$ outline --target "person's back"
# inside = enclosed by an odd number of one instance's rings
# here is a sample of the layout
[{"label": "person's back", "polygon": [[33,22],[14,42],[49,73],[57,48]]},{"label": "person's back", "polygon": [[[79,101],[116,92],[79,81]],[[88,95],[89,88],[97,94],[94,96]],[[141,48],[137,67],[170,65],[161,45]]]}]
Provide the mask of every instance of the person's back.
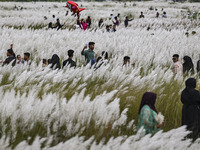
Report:
[{"label": "person's back", "polygon": [[51,67],[49,68],[56,69],[61,69],[60,63],[60,59],[57,54],[54,54],[51,59]]},{"label": "person's back", "polygon": [[156,112],[151,109],[148,105],[144,105],[139,115],[137,129],[139,130],[142,126],[145,130],[147,135],[148,134],[155,134],[158,130],[156,126],[158,123],[155,118],[156,118],[156,114],[157,116]]},{"label": "person's back", "polygon": [[183,68],[183,73],[185,74],[190,73],[194,73],[194,66],[192,60],[189,56],[184,56],[183,61],[184,59]]},{"label": "person's back", "polygon": [[190,78],[184,83],[186,84],[186,88],[182,91],[181,96],[181,102],[183,103],[182,114],[182,125],[187,125],[187,129],[191,131],[193,132],[189,135],[189,136],[194,139],[195,139],[199,136],[200,132],[200,96],[200,92],[195,89],[196,87],[196,79],[192,78]]},{"label": "person's back", "polygon": [[146,134],[154,134],[158,131],[160,130],[160,125],[161,127],[162,123],[157,121],[156,116],[157,118],[157,111],[155,105],[156,101],[156,97],[157,97],[155,93],[149,92],[145,92],[143,96],[140,104],[139,111],[139,115],[137,129],[138,130],[143,127],[145,130]]},{"label": "person's back", "polygon": [[63,62],[63,69],[66,65],[72,67],[76,67],[76,63],[72,60],[74,51],[72,50],[68,50],[68,54],[69,58]]}]

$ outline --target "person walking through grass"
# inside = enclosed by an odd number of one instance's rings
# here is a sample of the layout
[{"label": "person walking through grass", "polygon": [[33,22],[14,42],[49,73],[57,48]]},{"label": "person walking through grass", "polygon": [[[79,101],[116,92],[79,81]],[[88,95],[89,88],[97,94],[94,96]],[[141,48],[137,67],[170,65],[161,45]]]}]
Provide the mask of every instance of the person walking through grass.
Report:
[{"label": "person walking through grass", "polygon": [[59,56],[56,54],[54,54],[51,59],[51,67],[50,68],[54,69],[52,70],[61,69],[60,60]]},{"label": "person walking through grass", "polygon": [[126,18],[124,22],[125,27],[128,27],[128,22],[132,21],[134,19],[129,19],[127,15]]},{"label": "person walking through grass", "polygon": [[76,67],[76,62],[72,60],[74,52],[73,50],[68,50],[68,54],[69,58],[63,62],[63,68],[66,66],[72,67]]},{"label": "person walking through grass", "polygon": [[189,56],[184,56],[183,59],[184,60],[183,67],[183,74],[192,73],[194,73],[194,66],[192,60]]},{"label": "person walking through grass", "polygon": [[192,131],[188,136],[189,138],[193,138],[193,140],[198,139],[196,138],[200,137],[200,92],[195,89],[196,87],[196,79],[192,78],[188,78],[185,83],[186,87],[182,92],[181,95],[181,102],[183,103],[182,112],[182,125],[186,125],[187,126],[187,130]]},{"label": "person walking through grass", "polygon": [[151,134],[153,135],[161,129],[159,128],[163,125],[161,124],[159,124],[156,118],[157,116],[157,111],[155,107],[156,99],[157,95],[155,93],[149,92],[145,92],[147,93],[144,93],[139,109],[139,115],[137,129],[138,130],[143,127],[145,130],[145,134]]},{"label": "person walking through grass", "polygon": [[174,74],[175,75],[181,75],[182,77],[183,73],[183,67],[181,63],[179,61],[179,55],[178,54],[174,54],[172,59],[174,63],[174,65],[172,67],[172,71]]}]

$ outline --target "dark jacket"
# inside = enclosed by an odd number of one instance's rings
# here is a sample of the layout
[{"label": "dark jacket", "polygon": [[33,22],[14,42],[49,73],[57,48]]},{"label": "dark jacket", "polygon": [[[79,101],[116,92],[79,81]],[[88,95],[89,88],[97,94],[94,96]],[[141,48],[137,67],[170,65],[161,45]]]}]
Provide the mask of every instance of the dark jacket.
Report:
[{"label": "dark jacket", "polygon": [[63,62],[63,69],[64,67],[64,66],[69,65],[71,66],[69,67],[76,67],[76,63],[70,58],[69,58]]},{"label": "dark jacket", "polygon": [[186,88],[182,91],[181,98],[181,102],[183,103],[182,114],[182,125],[186,125],[188,130],[192,131],[192,133],[190,135],[191,138],[195,139],[199,137],[200,133],[200,94],[196,89],[195,91],[196,84],[196,80],[192,78],[191,78],[186,81]]},{"label": "dark jacket", "polygon": [[8,56],[10,57],[6,58],[6,60],[5,60],[3,65],[7,64],[7,65],[12,62],[12,66],[15,66],[16,62],[16,58],[12,55],[13,56]]}]

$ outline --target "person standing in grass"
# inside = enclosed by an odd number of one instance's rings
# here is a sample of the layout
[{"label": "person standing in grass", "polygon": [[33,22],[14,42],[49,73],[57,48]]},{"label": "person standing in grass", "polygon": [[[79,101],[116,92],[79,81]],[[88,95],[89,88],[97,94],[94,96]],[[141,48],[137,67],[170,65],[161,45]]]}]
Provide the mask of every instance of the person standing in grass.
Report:
[{"label": "person standing in grass", "polygon": [[196,138],[200,137],[200,92],[195,89],[196,87],[196,79],[192,78],[190,78],[185,81],[186,88],[182,91],[181,96],[181,102],[183,103],[182,112],[182,125],[186,125],[187,126],[187,130],[192,131],[192,133],[188,135],[189,138],[193,138],[193,140],[198,139]]},{"label": "person standing in grass", "polygon": [[94,50],[95,44],[94,42],[89,42],[89,49],[88,50],[84,50],[88,47],[86,46],[84,46],[83,51],[82,49],[81,54],[85,56],[86,64],[87,65],[91,60],[91,63],[94,59],[95,61],[95,54]]},{"label": "person standing in grass", "polygon": [[88,26],[89,29],[91,26],[91,17],[89,15],[86,21],[86,22]]},{"label": "person standing in grass", "polygon": [[130,19],[130,21],[127,15],[126,18],[124,22],[126,28],[127,26],[128,28],[128,22],[133,20],[134,19]]},{"label": "person standing in grass", "polygon": [[61,69],[60,60],[59,56],[56,54],[55,53],[52,57],[50,62],[51,66],[50,68],[54,69],[52,70]]},{"label": "person standing in grass", "polygon": [[74,52],[73,50],[68,50],[68,54],[69,58],[63,62],[63,69],[66,65],[72,67],[76,67],[76,62],[75,62],[72,60]]},{"label": "person standing in grass", "polygon": [[175,76],[176,75],[181,75],[182,77],[183,73],[183,67],[181,63],[179,61],[179,55],[178,54],[174,54],[172,59],[174,63],[173,68],[172,66],[172,70]]},{"label": "person standing in grass", "polygon": [[118,16],[114,17],[115,21],[113,21],[113,24],[117,26],[119,26],[119,21],[117,17]]},{"label": "person standing in grass", "polygon": [[190,72],[190,73],[194,73],[194,66],[192,60],[189,56],[184,56],[183,59],[184,60],[183,67],[183,74],[186,74]]},{"label": "person standing in grass", "polygon": [[144,18],[144,15],[142,11],[139,17],[140,18]]},{"label": "person standing in grass", "polygon": [[139,115],[137,129],[138,131],[142,126],[145,130],[146,135],[147,134],[151,134],[153,135],[161,129],[159,128],[163,125],[161,123],[160,125],[156,119],[157,115],[157,111],[155,107],[155,104],[157,95],[155,93],[149,92],[145,92],[147,93],[144,93],[139,109]]},{"label": "person standing in grass", "polygon": [[30,54],[31,53],[28,52],[24,53],[24,58],[22,62],[25,64],[25,63],[29,65],[31,65]]}]

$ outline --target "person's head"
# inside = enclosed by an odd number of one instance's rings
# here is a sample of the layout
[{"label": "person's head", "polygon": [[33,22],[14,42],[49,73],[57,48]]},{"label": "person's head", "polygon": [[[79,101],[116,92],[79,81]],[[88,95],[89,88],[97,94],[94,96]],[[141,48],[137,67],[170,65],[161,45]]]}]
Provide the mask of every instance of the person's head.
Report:
[{"label": "person's head", "polygon": [[30,53],[26,52],[25,54],[24,52],[24,60],[29,60],[30,56]]},{"label": "person's head", "polygon": [[183,57],[184,63],[191,63],[192,61],[192,60],[189,56],[185,56]]},{"label": "person's head", "polygon": [[100,22],[103,22],[103,19],[101,17]]},{"label": "person's head", "polygon": [[188,78],[190,79],[187,79],[185,83],[186,87],[191,88],[196,88],[196,79],[192,78]]},{"label": "person's head", "polygon": [[147,93],[143,93],[145,94],[143,95],[139,109],[139,114],[141,110],[144,105],[148,105],[150,108],[156,112],[158,111],[156,110],[155,106],[157,95],[155,93],[151,92],[145,92]]},{"label": "person's head", "polygon": [[55,15],[52,15],[53,18],[55,18]]},{"label": "person's head", "polygon": [[20,55],[17,55],[17,60],[21,61],[20,60],[22,59]]},{"label": "person's head", "polygon": [[7,52],[7,56],[13,56],[14,55],[14,51],[12,49],[8,49]]},{"label": "person's head", "polygon": [[172,59],[175,64],[179,59],[179,55],[178,54],[174,54]]},{"label": "person's head", "polygon": [[81,19],[81,22],[84,22],[84,19]]},{"label": "person's head", "polygon": [[126,16],[126,20],[128,20],[128,16]]},{"label": "person's head", "polygon": [[110,14],[111,18],[113,15],[114,14]]},{"label": "person's head", "polygon": [[94,42],[89,42],[88,46],[89,44],[89,49],[92,50],[94,50],[95,44]]},{"label": "person's head", "polygon": [[68,50],[68,54],[69,58],[72,58],[74,53],[74,51],[72,50]]},{"label": "person's head", "polygon": [[143,12],[141,12],[141,15],[143,15]]},{"label": "person's head", "polygon": [[59,18],[57,18],[56,21],[59,22]]},{"label": "person's head", "polygon": [[90,19],[90,16],[88,16],[88,19]]},{"label": "person's head", "polygon": [[115,19],[116,20],[117,20],[117,16],[113,18]]},{"label": "person's head", "polygon": [[104,57],[104,59],[108,59],[108,52],[103,51],[102,53],[102,57]]},{"label": "person's head", "polygon": [[109,27],[111,30],[113,26],[111,25]]},{"label": "person's head", "polygon": [[110,31],[110,26],[108,25],[106,25],[106,30],[109,31]]},{"label": "person's head", "polygon": [[120,13],[118,13],[117,17],[120,17]]},{"label": "person's head", "polygon": [[48,65],[48,60],[47,59],[43,59],[43,64]]},{"label": "person's head", "polygon": [[166,15],[166,12],[163,12],[164,15]]},{"label": "person's head", "polygon": [[55,62],[60,60],[59,56],[56,54],[54,54],[51,59],[52,62]]},{"label": "person's head", "polygon": [[113,29],[116,29],[116,25],[113,25]]},{"label": "person's head", "polygon": [[129,64],[130,64],[130,57],[129,56],[125,56],[124,59],[124,65]]},{"label": "person's head", "polygon": [[50,22],[48,26],[48,28],[52,28],[52,22]]},{"label": "person's head", "polygon": [[54,54],[51,59],[51,65],[52,63],[51,68],[56,69],[60,69],[61,68],[60,63],[60,59],[58,55],[56,54]]}]

